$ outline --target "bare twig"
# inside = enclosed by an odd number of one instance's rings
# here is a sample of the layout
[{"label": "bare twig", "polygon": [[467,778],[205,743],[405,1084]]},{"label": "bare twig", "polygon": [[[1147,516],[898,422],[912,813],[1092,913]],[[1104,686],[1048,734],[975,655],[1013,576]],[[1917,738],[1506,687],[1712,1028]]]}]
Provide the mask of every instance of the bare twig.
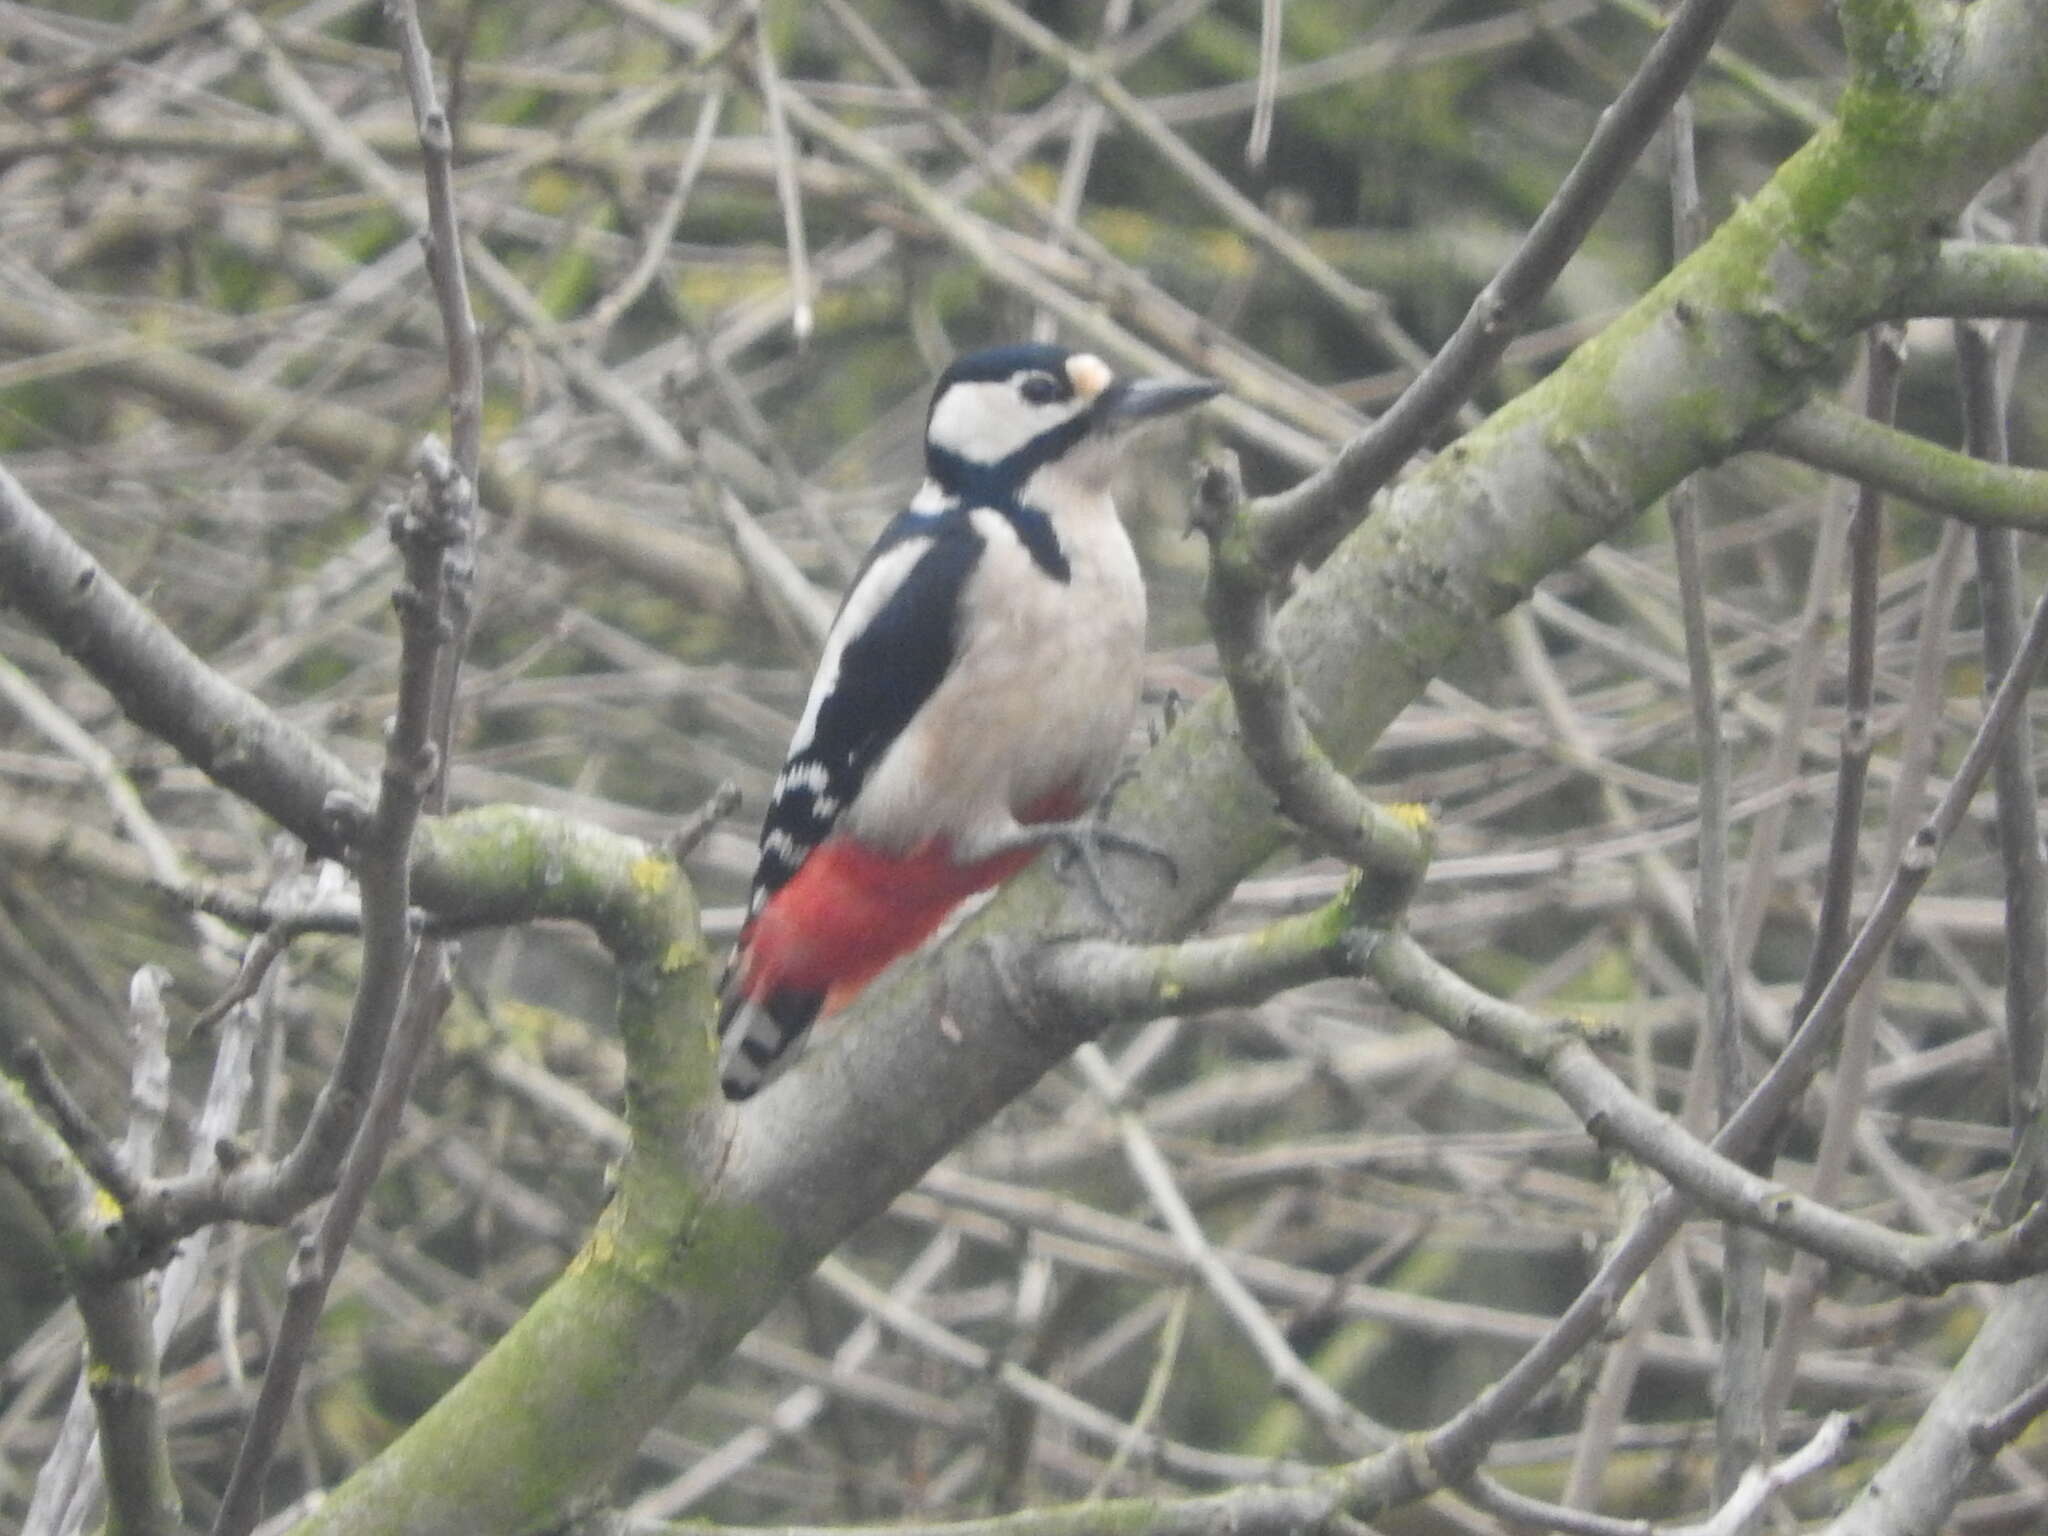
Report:
[{"label": "bare twig", "polygon": [[1814,398],[1773,425],[1766,436],[1769,450],[1818,468],[1866,483],[1973,526],[2048,532],[2048,471],[1986,462],[1883,425],[1831,401]]},{"label": "bare twig", "polygon": [[1245,149],[1246,164],[1255,170],[1264,167],[1272,134],[1277,80],[1280,67],[1285,0],[1261,0],[1260,41],[1255,104]]},{"label": "bare twig", "polygon": [[271,1358],[216,1519],[215,1536],[245,1536],[257,1520],[264,1476],[287,1417],[324,1299],[393,1138],[424,1043],[450,1000],[447,957],[440,941],[418,939],[411,924],[410,867],[416,819],[444,804],[455,687],[468,630],[475,561],[475,479],[480,452],[481,369],[453,200],[451,130],[434,94],[431,63],[409,0],[396,0],[406,78],[426,156],[430,267],[440,299],[448,354],[455,463],[430,440],[421,447],[414,490],[390,526],[405,564],[406,581],[396,596],[402,639],[398,700],[376,807],[364,817],[358,864],[364,927],[362,977],[340,1059],[296,1149],[277,1168],[273,1182],[286,1187],[324,1188],[341,1138],[349,1142],[315,1240],[300,1250]]},{"label": "bare twig", "polygon": [[[488,507],[525,520],[537,541],[576,555],[610,560],[652,585],[719,612],[733,613],[745,600],[742,578],[731,559],[713,542],[684,529],[662,528],[575,487],[552,483],[496,450],[485,458],[478,485]],[[197,416],[240,431],[281,420],[283,438],[346,476],[404,461],[416,438],[374,414],[330,400],[307,401],[284,389],[251,383],[207,359],[135,341],[132,352],[96,369]],[[0,339],[21,350],[40,352],[110,340],[109,328],[0,294]],[[0,562],[0,575],[17,601],[29,604],[45,590],[39,574],[51,555],[40,527],[13,528],[11,517],[0,523],[0,545],[22,548]],[[51,634],[72,633],[107,644],[113,634],[91,622],[104,602],[74,613],[60,605],[27,609]],[[116,696],[139,722],[173,740],[152,721],[173,715],[142,690],[120,689]],[[518,286],[493,286],[493,295],[529,322],[532,301]],[[186,755],[204,766],[223,755],[196,749]],[[17,574],[9,565],[24,557],[38,562]],[[304,825],[318,827],[317,806]]]},{"label": "bare twig", "polygon": [[262,1480],[283,1430],[328,1292],[398,1125],[421,1053],[452,996],[444,946],[428,942],[418,947],[405,979],[404,1004],[364,1117],[337,1185],[315,1232],[301,1240],[287,1279],[285,1303],[263,1379],[214,1528],[214,1536],[246,1536],[259,1514]]},{"label": "bare twig", "polygon": [[578,322],[577,329],[601,340],[652,284],[670,253],[668,249],[704,166],[724,105],[724,89],[716,80],[708,85],[693,130],[675,173],[674,183],[645,233],[641,253],[628,273]]},{"label": "bare twig", "polygon": [[[87,1383],[82,1379],[58,1443],[39,1478],[25,1531],[42,1536],[79,1530],[92,1518],[103,1482],[100,1462],[90,1456],[95,1441],[93,1408]],[[256,1032],[253,1011],[236,1007],[223,1028],[206,1096],[194,1128],[190,1171],[196,1173],[212,1165],[237,1125],[250,1084],[249,1064]],[[206,1226],[184,1240],[157,1282],[151,1326],[154,1353],[160,1361],[207,1262],[214,1229]],[[299,862],[293,849],[281,850],[275,862],[287,870]],[[277,880],[275,894],[284,900],[284,888],[306,878],[294,873]],[[165,1025],[152,1014],[147,1023],[153,1035]]]},{"label": "bare twig", "polygon": [[130,717],[168,742],[225,787],[249,798],[320,850],[338,846],[324,804],[332,786],[355,784],[354,776],[325,748],[203,663],[49,518],[5,468],[0,466],[0,578],[10,598],[111,689]]},{"label": "bare twig", "polygon": [[[83,1386],[94,1407],[112,1503],[112,1527],[141,1536],[175,1536],[179,1530],[178,1505],[163,1428],[156,1353],[147,1336],[144,1286],[139,1279],[110,1279],[87,1265],[106,1256],[94,1251],[124,1244],[122,1209],[37,1112],[13,1077],[0,1073],[0,1163],[17,1178],[56,1233],[88,1342]],[[60,1515],[88,1492],[79,1480],[91,1438],[75,1434],[69,1438],[47,1484],[39,1483],[33,1509],[41,1531],[55,1531]],[[108,1148],[108,1164],[119,1166]]]},{"label": "bare twig", "polygon": [[[2019,725],[2003,740],[1994,767],[1998,841],[2006,895],[2005,952],[2005,1019],[2009,1064],[2009,1114],[2017,1148],[2040,1114],[2048,1001],[2048,868],[2044,870],[2031,735],[2022,704]],[[1978,529],[1975,538],[1982,618],[1985,685],[1987,694],[2011,666],[2018,646],[2021,620],[2017,536],[2007,529]],[[1997,378],[1997,363],[1991,338],[1974,322],[1958,322],[1955,331],[1967,446],[1972,455],[1994,465],[2009,462],[2004,400]],[[2039,1170],[2018,1166],[2032,1159],[2019,1158],[1998,1210],[2006,1221],[2019,1214],[2029,1189],[2038,1194]]]},{"label": "bare twig", "polygon": [[1629,84],[1606,110],[1583,152],[1510,259],[1478,295],[1458,327],[1391,409],[1348,443],[1322,469],[1291,489],[1253,505],[1258,559],[1269,568],[1285,571],[1335,519],[1359,515],[1374,493],[1451,417],[1499,356],[1574,252],[1707,53],[1731,6],[1728,0],[1686,0],[1650,49]]},{"label": "bare twig", "polygon": [[[1850,608],[1844,706],[1835,799],[1814,938],[1793,1020],[1802,1023],[1846,950],[1857,880],[1865,789],[1872,749],[1878,606],[1878,562],[1883,534],[1881,491],[1867,483],[1858,483],[1851,526]],[[1763,1410],[1767,1434],[1776,1425],[1788,1401],[1795,1364],[1825,1271],[1809,1254],[1795,1261],[1780,1315],[1764,1391]],[[1853,1043],[1868,1036],[1853,1018],[1846,1033],[1849,1041],[1824,1132],[1813,1192],[1820,1198],[1833,1198],[1845,1162],[1850,1121],[1857,1112],[1869,1053]],[[1887,325],[1869,334],[1864,408],[1873,419],[1889,422],[1895,409],[1903,359],[1904,333]],[[1910,772],[1895,792],[1899,801],[1917,800],[1923,775]],[[1932,630],[1946,627],[1930,607],[1926,621]],[[1930,723],[1922,722],[1918,733],[1931,737]],[[1945,608],[1939,583],[1932,598]]]},{"label": "bare twig", "polygon": [[[1699,804],[1695,909],[1705,1022],[1697,1050],[1712,1063],[1716,1120],[1731,1115],[1750,1086],[1737,1019],[1729,889],[1729,765],[1721,721],[1721,700],[1706,604],[1706,575],[1700,547],[1700,479],[1695,477],[1675,486],[1667,499],[1678,580],[1698,769]],[[1722,1342],[1715,1396],[1715,1497],[1727,1501],[1740,1477],[1761,1455],[1764,1443],[1762,1384],[1765,1336],[1764,1255],[1762,1237],[1737,1223],[1723,1226]],[[1675,259],[1684,260],[1700,243],[1702,218],[1694,152],[1692,98],[1681,92],[1670,115],[1672,217]]]},{"label": "bare twig", "polygon": [[740,805],[741,795],[737,786],[729,780],[721,782],[708,801],[687,818],[670,836],[665,844],[665,850],[678,864],[687,859],[716,825],[732,815]]},{"label": "bare twig", "polygon": [[128,1207],[137,1197],[142,1184],[108,1138],[54,1070],[36,1042],[22,1037],[6,1040],[9,1070],[33,1098],[63,1142],[97,1186],[106,1191],[119,1206]]},{"label": "bare twig", "polygon": [[1384,298],[1353,283],[1291,230],[1259,209],[1119,81],[1112,68],[1076,49],[1008,0],[968,0],[968,5],[1004,33],[1054,63],[1097,96],[1110,111],[1240,230],[1305,279],[1316,291],[1367,332],[1398,361],[1411,368],[1423,367],[1427,355],[1400,328]]},{"label": "bare twig", "polygon": [[140,1279],[88,1282],[74,1293],[88,1340],[86,1383],[98,1416],[101,1456],[108,1499],[110,1528],[127,1536],[179,1536],[183,1529],[164,1428],[157,1353],[148,1323],[145,1287]]},{"label": "bare twig", "polygon": [[792,331],[799,346],[808,341],[815,325],[813,289],[799,184],[795,172],[796,149],[783,106],[784,93],[758,0],[748,0],[752,24],[750,54],[754,66],[756,86],[767,122],[774,162],[777,199],[782,212],[792,300]]},{"label": "bare twig", "polygon": [[[2001,733],[2008,728],[2048,648],[2048,598],[2037,606],[2014,664],[1996,690],[1963,761],[1934,812],[1915,837],[1803,1025],[1737,1111],[1724,1122],[1712,1145],[1727,1157],[1746,1158],[1760,1146],[1791,1099],[1809,1081],[1834,1038],[1843,1012],[1883,953],[1909,905],[1930,874],[1939,850],[1953,833],[1987,772]],[[1676,1233],[1685,1202],[1669,1191],[1613,1246],[1592,1282],[1555,1322],[1545,1337],[1496,1382],[1490,1392],[1428,1436],[1431,1466],[1452,1469],[1472,1468],[1509,1421],[1589,1339],[1623,1294]],[[1391,961],[1408,953],[1400,941],[1376,946],[1376,972],[1384,984]],[[2024,1224],[2012,1231],[2024,1254],[2036,1237]]]},{"label": "bare twig", "polygon": [[1395,1434],[1360,1412],[1304,1364],[1273,1319],[1215,1253],[1158,1146],[1137,1117],[1121,1103],[1124,1086],[1097,1045],[1082,1044],[1074,1058],[1091,1087],[1115,1115],[1126,1158],[1146,1195],[1206,1288],[1254,1350],[1281,1392],[1302,1408],[1334,1442],[1355,1454],[1391,1445]]},{"label": "bare twig", "polygon": [[[1053,202],[1053,239],[1065,241],[1075,233],[1083,199],[1108,112],[1100,99],[1091,95],[1081,108],[1072,129]],[[1132,0],[1108,0],[1103,9],[1099,35],[1102,45],[1113,43],[1128,25]],[[1049,341],[1055,333],[1055,317],[1047,310],[1039,309],[1034,320],[1034,338]]]},{"label": "bare twig", "polygon": [[1794,1054],[1818,1050],[1885,951],[1908,906],[1925,883],[1940,852],[1955,831],[1995,757],[2000,737],[2012,726],[2048,648],[2048,596],[2036,606],[2012,664],[1995,689],[1962,762],[1930,816],[1907,844],[1882,892],[1778,1065]]},{"label": "bare twig", "polygon": [[[1846,946],[1855,888],[1865,789],[1872,747],[1879,561],[1883,534],[1882,491],[1867,482],[1859,482],[1851,527],[1850,604],[1844,706],[1835,804],[1815,935],[1800,999],[1794,1010],[1795,1023],[1804,1018]],[[1874,420],[1889,421],[1895,409],[1903,357],[1904,334],[1895,327],[1881,327],[1870,335],[1865,408]]]},{"label": "bare twig", "polygon": [[1846,1453],[1856,1425],[1847,1413],[1830,1414],[1802,1447],[1775,1464],[1754,1463],[1743,1470],[1733,1489],[1723,1496],[1713,1514],[1701,1521],[1683,1524],[1589,1517],[1495,1486],[1474,1497],[1481,1505],[1515,1524],[1582,1536],[1735,1536],[1754,1528],[1772,1497],[1814,1474],[1838,1463]]},{"label": "bare twig", "polygon": [[833,616],[833,606],[774,539],[768,536],[732,489],[701,472],[698,481],[700,497],[726,526],[736,552],[758,591],[765,608],[789,637],[792,651],[808,659],[819,653]]},{"label": "bare twig", "polygon": [[168,1049],[169,1024],[161,992],[172,976],[162,966],[151,964],[139,968],[131,978],[129,998],[130,1037],[132,1045],[129,1116],[118,1157],[134,1179],[146,1179],[155,1172],[157,1142],[168,1114],[171,1070]]},{"label": "bare twig", "polygon": [[2044,1378],[1994,1414],[1986,1417],[1971,1427],[1969,1434],[1970,1445],[1980,1456],[1989,1457],[2023,1433],[2048,1407],[2048,1376]]},{"label": "bare twig", "polygon": [[84,765],[98,783],[124,828],[145,854],[153,874],[160,880],[175,881],[182,878],[183,860],[110,752],[58,706],[12,662],[0,657],[0,694],[61,748]]},{"label": "bare twig", "polygon": [[1246,557],[1242,487],[1234,455],[1226,453],[1220,461],[1204,467],[1197,477],[1194,518],[1210,545],[1210,567],[1204,607],[1239,718],[1241,744],[1284,814],[1310,832],[1325,849],[1376,878],[1375,907],[1388,919],[1406,905],[1426,867],[1434,844],[1426,814],[1413,807],[1390,813],[1362,794],[1317,745],[1304,720],[1285,659],[1272,634],[1269,572]]}]

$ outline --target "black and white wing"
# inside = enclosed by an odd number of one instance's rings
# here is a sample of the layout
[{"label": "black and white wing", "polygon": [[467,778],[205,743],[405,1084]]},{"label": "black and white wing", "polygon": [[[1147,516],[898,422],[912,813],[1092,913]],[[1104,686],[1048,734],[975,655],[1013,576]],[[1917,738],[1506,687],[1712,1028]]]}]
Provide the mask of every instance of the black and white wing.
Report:
[{"label": "black and white wing", "polygon": [[908,510],[893,519],[867,555],[830,628],[806,706],[767,806],[748,911],[750,919],[799,869],[857,797],[870,769],[904,730],[936,688],[955,658],[959,598],[981,552],[982,537],[958,506],[931,512]]}]

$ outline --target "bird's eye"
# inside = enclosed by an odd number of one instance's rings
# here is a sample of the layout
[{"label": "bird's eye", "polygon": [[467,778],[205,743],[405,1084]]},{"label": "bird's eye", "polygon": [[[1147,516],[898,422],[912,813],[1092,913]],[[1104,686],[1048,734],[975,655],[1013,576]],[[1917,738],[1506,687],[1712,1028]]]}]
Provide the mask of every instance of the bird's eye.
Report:
[{"label": "bird's eye", "polygon": [[1027,376],[1020,385],[1020,392],[1024,400],[1035,405],[1049,404],[1060,398],[1062,393],[1058,382],[1048,374],[1034,373]]}]

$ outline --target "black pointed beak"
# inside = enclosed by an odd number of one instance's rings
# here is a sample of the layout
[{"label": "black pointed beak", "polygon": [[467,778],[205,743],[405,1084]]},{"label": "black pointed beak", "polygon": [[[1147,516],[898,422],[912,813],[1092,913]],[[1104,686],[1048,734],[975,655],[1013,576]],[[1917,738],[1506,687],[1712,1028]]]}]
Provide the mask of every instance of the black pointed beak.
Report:
[{"label": "black pointed beak", "polygon": [[1186,409],[1210,399],[1222,392],[1223,386],[1214,380],[1174,381],[1138,379],[1114,381],[1098,398],[1094,411],[1098,422],[1107,427],[1128,426]]}]

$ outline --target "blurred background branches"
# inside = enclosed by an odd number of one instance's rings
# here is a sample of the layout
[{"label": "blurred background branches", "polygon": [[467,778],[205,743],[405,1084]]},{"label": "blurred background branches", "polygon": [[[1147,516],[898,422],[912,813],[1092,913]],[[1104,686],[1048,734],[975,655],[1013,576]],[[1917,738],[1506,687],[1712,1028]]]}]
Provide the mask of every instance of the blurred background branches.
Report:
[{"label": "blurred background branches", "polygon": [[[735,931],[758,812],[802,700],[819,624],[867,541],[912,489],[931,373],[960,349],[1036,333],[1229,387],[1205,431],[1237,452],[1250,497],[1284,492],[1386,408],[1451,336],[1554,193],[1660,26],[1636,0],[1214,0],[666,5],[650,0],[425,6],[480,351],[472,464],[483,544],[445,770],[451,805],[514,801],[658,841],[731,782],[747,806],[689,852],[714,947]],[[1535,1076],[1361,979],[1372,960],[1260,1003],[1127,1025],[1047,1077],[823,1265],[638,1449],[607,1521],[929,1525],[1042,1505],[1239,1490],[1244,1515],[1289,1522],[1309,1507],[1255,1490],[1449,1420],[1553,1326],[1661,1187]],[[1427,805],[1436,845],[1404,911],[1409,941],[1523,1018],[1563,1019],[1611,1077],[1706,1141],[1729,1109],[1705,1023],[1737,1088],[1776,1056],[1962,763],[2048,567],[2031,538],[1973,532],[1776,458],[1736,456],[1540,587],[1381,737],[1365,787],[1378,803]],[[405,567],[382,522],[420,438],[449,428],[445,301],[419,240],[433,213],[394,22],[363,0],[0,3],[0,458],[29,494],[204,660],[372,783],[404,675],[389,601]],[[169,1164],[284,1155],[343,1051],[365,951],[323,877],[71,664],[46,628],[0,613],[0,1027],[106,1128],[129,1120],[131,975],[160,963],[173,1057]],[[587,930],[544,923],[471,936],[344,1258],[261,1491],[286,1511],[374,1457],[513,1322],[583,1242],[625,1142],[611,959]],[[1978,1329],[1997,1277],[1929,1294],[1772,1247],[1745,1268],[1734,1224],[1672,1217],[1657,1261],[1488,1456],[1493,1495],[1409,1503],[1388,1530],[1515,1529],[1514,1494],[1620,1517],[1691,1520],[1731,1490],[1714,1472],[1729,1318],[1758,1302],[1777,1353],[1747,1386],[1764,1463],[1791,1455],[1846,1406],[1862,1423],[1844,1464],[1787,1492],[1788,1518],[1821,1515],[1899,1444]],[[1755,1169],[1855,1219],[1934,1239],[2038,1197],[2039,1057],[2042,965],[2008,930],[2041,922],[2035,727],[2020,699],[2012,742],[1911,900],[1800,1112]],[[1684,152],[1660,136],[1431,452],[1539,379],[1669,269],[1678,186],[1713,226],[1810,135],[1850,74],[1837,25],[1804,0],[1739,5],[1691,87]],[[1959,458],[2039,463],[2048,393],[2023,328],[1910,318],[1772,440],[1786,452],[1997,524],[2044,527],[2038,479]],[[167,1321],[159,1407],[188,1521],[212,1521],[285,1310],[295,1233],[233,1227],[188,1247]],[[81,1312],[60,1304],[65,1256],[20,1185],[0,1177],[0,1527],[27,1521],[80,1375]],[[1200,599],[1206,552],[1185,530],[1195,431],[1161,441],[1120,491],[1153,594],[1148,729],[1226,684]],[[1988,185],[1925,285],[1930,315],[2041,312],[2041,266],[1983,250],[2038,240],[2048,162],[2038,148]],[[2048,1477],[2016,1414],[1946,1517],[1961,1532],[2039,1530]],[[1332,903],[1352,874],[1308,837],[1243,881],[1213,927],[1233,934]],[[288,928],[227,1008],[243,941],[194,892]]]}]

